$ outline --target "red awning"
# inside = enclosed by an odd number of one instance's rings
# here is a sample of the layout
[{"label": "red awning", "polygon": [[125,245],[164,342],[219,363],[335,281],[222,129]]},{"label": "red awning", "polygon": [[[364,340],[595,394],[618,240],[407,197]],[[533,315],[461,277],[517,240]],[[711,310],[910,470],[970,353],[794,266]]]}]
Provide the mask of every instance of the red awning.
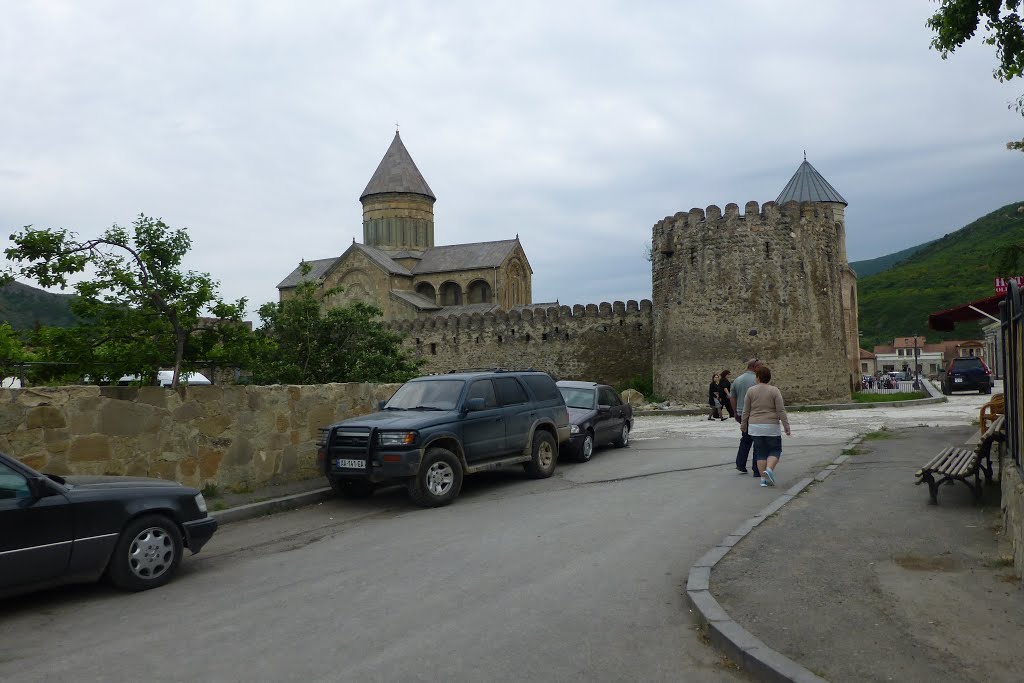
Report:
[{"label": "red awning", "polygon": [[986,313],[996,318],[999,318],[999,304],[1005,299],[1005,295],[999,294],[988,298],[979,300],[953,308],[930,314],[928,320],[928,326],[932,329],[939,331],[951,331],[955,329],[956,323],[974,321],[981,319],[992,322],[982,314]]}]

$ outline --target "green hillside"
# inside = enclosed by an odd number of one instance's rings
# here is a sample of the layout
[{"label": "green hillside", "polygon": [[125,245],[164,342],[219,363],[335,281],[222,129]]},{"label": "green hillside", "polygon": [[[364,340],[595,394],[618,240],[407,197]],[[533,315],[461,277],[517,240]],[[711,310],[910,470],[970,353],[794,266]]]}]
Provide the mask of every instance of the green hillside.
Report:
[{"label": "green hillside", "polygon": [[860,278],[875,274],[884,271],[909,258],[914,254],[932,243],[928,242],[901,251],[871,259],[849,263]]},{"label": "green hillside", "polygon": [[949,339],[979,338],[981,325],[976,323],[958,325],[953,333],[940,333],[927,328],[927,317],[931,313],[995,294],[993,283],[997,253],[1009,244],[1024,242],[1024,201],[1003,207],[942,238],[922,246],[911,261],[905,261],[885,271],[860,278],[858,284],[858,308],[862,347],[870,349],[876,344],[885,343],[897,336],[919,333],[934,341]]},{"label": "green hillside", "polygon": [[44,326],[67,327],[76,324],[77,319],[70,309],[70,302],[73,296],[69,294],[55,294],[15,281],[0,287],[0,322],[8,322],[13,329],[30,329],[37,323]]}]

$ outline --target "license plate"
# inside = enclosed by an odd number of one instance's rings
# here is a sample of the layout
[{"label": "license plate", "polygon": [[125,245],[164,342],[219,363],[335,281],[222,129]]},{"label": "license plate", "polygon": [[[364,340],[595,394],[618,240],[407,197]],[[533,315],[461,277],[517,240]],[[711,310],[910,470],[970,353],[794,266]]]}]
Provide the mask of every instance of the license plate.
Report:
[{"label": "license plate", "polygon": [[963,382],[963,378],[961,377],[954,377],[954,381],[955,383],[959,383]]},{"label": "license plate", "polygon": [[334,462],[338,468],[342,468],[365,469],[366,465],[366,460],[346,459],[338,459]]}]

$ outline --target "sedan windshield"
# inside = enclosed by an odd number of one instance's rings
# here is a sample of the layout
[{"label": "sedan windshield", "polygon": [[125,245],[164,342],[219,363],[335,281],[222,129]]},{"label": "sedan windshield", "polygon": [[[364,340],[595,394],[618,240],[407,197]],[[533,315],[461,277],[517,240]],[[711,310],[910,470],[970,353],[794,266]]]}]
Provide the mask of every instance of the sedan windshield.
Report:
[{"label": "sedan windshield", "polygon": [[567,406],[571,408],[591,409],[594,407],[595,393],[593,389],[565,387],[558,387],[561,392]]},{"label": "sedan windshield", "polygon": [[385,405],[385,409],[394,410],[454,410],[456,406],[464,384],[462,380],[431,379],[409,382],[403,385]]}]

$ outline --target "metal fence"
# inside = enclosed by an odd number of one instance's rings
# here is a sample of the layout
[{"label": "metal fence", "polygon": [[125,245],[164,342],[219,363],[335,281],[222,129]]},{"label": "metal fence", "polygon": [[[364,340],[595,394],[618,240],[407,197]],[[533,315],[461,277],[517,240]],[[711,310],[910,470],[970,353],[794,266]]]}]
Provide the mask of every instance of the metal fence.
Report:
[{"label": "metal fence", "polygon": [[920,384],[915,388],[913,381],[904,381],[883,382],[876,381],[872,385],[866,386],[863,382],[859,393],[882,394],[910,393],[923,390],[923,388]]},{"label": "metal fence", "polygon": [[1021,412],[1024,401],[1024,303],[1021,290],[1017,283],[1010,281],[1005,299],[1001,304],[1001,327],[1004,374],[1004,390],[1007,443],[1007,451],[1024,478],[1024,468],[1022,468],[1022,443],[1024,443],[1024,423]]}]

